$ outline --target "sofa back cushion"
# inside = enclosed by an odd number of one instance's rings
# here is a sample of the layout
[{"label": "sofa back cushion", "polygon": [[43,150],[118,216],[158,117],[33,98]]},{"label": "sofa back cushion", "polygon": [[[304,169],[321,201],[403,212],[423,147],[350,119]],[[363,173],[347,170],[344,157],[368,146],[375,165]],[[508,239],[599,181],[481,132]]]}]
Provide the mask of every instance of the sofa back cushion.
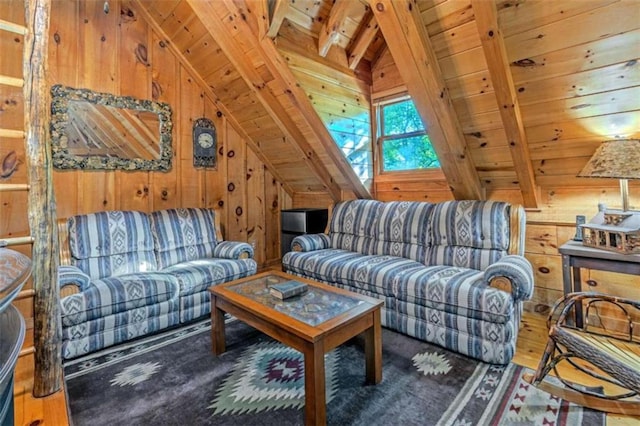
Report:
[{"label": "sofa back cushion", "polygon": [[217,244],[215,225],[215,213],[213,209],[190,208],[182,208],[178,209],[170,209],[157,211],[150,214],[153,238],[157,259],[158,267],[162,269],[181,262],[212,257],[213,251]]},{"label": "sofa back cushion", "polygon": [[370,249],[373,232],[377,227],[378,219],[383,203],[375,200],[351,200],[338,203],[334,206],[331,217],[329,227],[329,232],[330,244],[332,248],[347,250],[361,253],[368,254]]},{"label": "sofa back cushion", "polygon": [[426,254],[426,247],[429,241],[428,228],[428,221],[434,204],[423,202],[416,202],[402,201],[400,202],[388,202],[383,204],[377,226],[373,234],[375,238],[371,245],[370,254],[389,255],[401,257],[423,262]]},{"label": "sofa back cushion", "polygon": [[70,217],[68,221],[70,251],[72,264],[78,267],[93,279],[122,275],[135,272],[157,271],[157,265],[153,248],[153,240],[149,220],[146,214],[135,211],[108,211]]},{"label": "sofa back cushion", "polygon": [[505,255],[509,247],[510,226],[509,219],[509,204],[504,202],[488,201],[448,201],[434,205],[429,223],[428,238],[430,245],[428,251],[426,263],[464,267],[482,270]]}]

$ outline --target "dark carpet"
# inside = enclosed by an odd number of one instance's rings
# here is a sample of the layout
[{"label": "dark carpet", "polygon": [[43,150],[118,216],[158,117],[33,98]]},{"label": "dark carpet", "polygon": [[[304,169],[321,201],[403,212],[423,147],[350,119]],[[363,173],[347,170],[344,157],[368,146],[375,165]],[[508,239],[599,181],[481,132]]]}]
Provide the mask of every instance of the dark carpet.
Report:
[{"label": "dark carpet", "polygon": [[[301,354],[278,343],[237,320],[227,325],[227,352],[217,358],[211,353],[210,322],[200,323],[110,349],[65,364],[66,385],[73,425],[295,425],[304,424],[304,368]],[[327,380],[327,417],[329,425],[590,425],[604,425],[604,415],[565,402],[536,389],[520,379],[525,369],[517,365],[499,366],[486,364],[383,328],[383,381],[377,385],[366,386],[362,340],[355,338],[325,356]]]}]

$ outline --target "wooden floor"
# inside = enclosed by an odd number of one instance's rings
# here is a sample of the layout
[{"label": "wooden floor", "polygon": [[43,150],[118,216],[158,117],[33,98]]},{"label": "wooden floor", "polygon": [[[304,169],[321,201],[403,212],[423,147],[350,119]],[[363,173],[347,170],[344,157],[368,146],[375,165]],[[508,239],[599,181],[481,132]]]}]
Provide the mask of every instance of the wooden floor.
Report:
[{"label": "wooden floor", "polygon": [[[38,425],[69,425],[64,389],[53,395],[45,398],[35,398],[31,396],[33,384],[33,354],[19,359],[16,369],[15,380],[15,425],[33,426]],[[516,354],[512,362],[520,365],[535,369],[546,344],[546,316],[525,312],[521,325]],[[640,425],[640,419],[620,416],[607,415],[607,426]],[[32,333],[27,333],[25,345],[31,345]]]}]

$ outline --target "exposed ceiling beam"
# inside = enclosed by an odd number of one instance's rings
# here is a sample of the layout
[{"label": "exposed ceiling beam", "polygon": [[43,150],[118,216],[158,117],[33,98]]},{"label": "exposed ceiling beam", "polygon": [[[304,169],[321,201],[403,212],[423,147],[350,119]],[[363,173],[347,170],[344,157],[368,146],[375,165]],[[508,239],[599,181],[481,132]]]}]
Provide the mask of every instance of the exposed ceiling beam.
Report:
[{"label": "exposed ceiling beam", "polygon": [[260,160],[266,167],[276,180],[280,182],[283,188],[289,195],[293,195],[295,191],[287,182],[272,163],[262,152],[256,143],[245,131],[235,118],[223,104],[217,99],[220,99],[213,91],[209,85],[205,82],[197,71],[193,67],[180,50],[176,48],[162,28],[152,17],[144,6],[140,2],[140,0],[134,0],[138,12],[158,36],[165,41],[168,48],[178,60],[180,64],[184,67],[197,82],[201,86],[203,91],[206,95],[223,114],[226,119],[231,125],[242,137]]},{"label": "exposed ceiling beam", "polygon": [[416,2],[407,0],[368,0],[395,62],[429,134],[430,139],[441,163],[441,167],[453,194],[456,199],[485,199],[485,193],[474,165],[454,109],[434,52],[424,26],[421,20]]},{"label": "exposed ceiling beam", "polygon": [[256,11],[257,24],[259,37],[261,38],[265,37],[269,33],[270,25],[270,14],[269,9],[270,5],[268,0],[254,0],[254,7]]},{"label": "exposed ceiling beam", "polygon": [[359,32],[351,46],[348,52],[348,65],[351,70],[355,70],[372,42],[378,33],[379,27],[375,18],[372,12],[368,10],[363,20],[363,23]]},{"label": "exposed ceiling beam", "polygon": [[325,58],[331,46],[337,41],[340,30],[341,31],[350,10],[350,5],[354,3],[352,0],[334,0],[333,6],[326,21],[321,28],[318,37],[318,47],[319,55]]},{"label": "exposed ceiling beam", "polygon": [[276,37],[281,26],[283,22],[289,11],[289,0],[273,0],[272,11],[270,18],[270,22],[268,31],[266,35],[272,39]]},{"label": "exposed ceiling beam", "polygon": [[509,66],[509,62],[503,37],[498,24],[498,15],[495,1],[479,0],[470,0],[473,10],[478,30],[500,112],[523,199],[524,206],[530,208],[538,208],[540,194],[540,190],[536,183],[520,109],[516,92]]},{"label": "exposed ceiling beam", "polygon": [[[299,110],[305,126],[322,146],[322,152],[326,153],[341,176],[347,183],[348,187],[344,188],[345,191],[352,191],[358,198],[371,198],[371,195],[360,180],[329,132],[308,97],[297,81],[287,62],[280,53],[271,39],[267,38],[259,39],[255,33],[251,40],[255,43],[252,47],[261,55],[261,59],[274,77],[279,86],[283,88],[284,98],[288,99],[291,105]],[[238,9],[238,4],[233,0],[224,0],[228,10],[232,12],[234,17],[233,26],[246,34],[251,31],[251,27],[247,24],[247,20],[240,18],[246,14],[255,14],[253,10],[248,7],[244,10]],[[306,139],[301,142],[308,146]],[[188,0],[195,3],[197,0]],[[305,148],[306,153],[310,151]]]},{"label": "exposed ceiling beam", "polygon": [[[219,16],[215,8],[221,6],[217,3],[210,3],[197,0],[188,0],[189,4],[218,44],[229,60],[251,89],[261,103],[288,138],[294,141],[293,145],[299,147],[303,159],[307,165],[316,175],[323,184],[332,198],[337,201],[342,198],[342,190],[332,178],[329,172],[318,158],[302,132],[271,90],[268,83],[263,76],[246,57],[242,46],[239,41],[234,38],[232,29],[226,26],[223,20],[224,16]],[[236,27],[240,31],[248,31],[252,35],[244,39],[255,40],[257,45],[257,36],[252,33],[249,26],[244,19],[239,18],[240,14],[237,14],[231,25]],[[256,54],[262,54],[259,48]],[[266,38],[267,42],[272,43],[270,39]],[[267,62],[268,58],[260,58]]]}]

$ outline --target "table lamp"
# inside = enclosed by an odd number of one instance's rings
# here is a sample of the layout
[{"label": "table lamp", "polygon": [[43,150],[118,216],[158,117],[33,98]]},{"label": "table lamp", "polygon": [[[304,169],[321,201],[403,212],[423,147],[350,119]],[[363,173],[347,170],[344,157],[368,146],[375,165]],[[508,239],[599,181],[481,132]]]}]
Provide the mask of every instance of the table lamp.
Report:
[{"label": "table lamp", "polygon": [[636,139],[620,139],[616,140],[605,141],[601,144],[586,165],[578,175],[578,177],[609,178],[613,178],[620,179],[620,187],[622,198],[622,211],[629,211],[628,192],[628,179],[640,179],[640,140]]},{"label": "table lamp", "polygon": [[628,185],[628,179],[640,179],[640,139],[617,139],[603,142],[577,177],[610,178],[620,179],[620,188],[622,199],[622,210],[606,210],[598,213],[588,224],[582,225],[584,233],[583,238],[583,244],[590,246],[623,253],[640,253],[640,211],[629,210]]}]

